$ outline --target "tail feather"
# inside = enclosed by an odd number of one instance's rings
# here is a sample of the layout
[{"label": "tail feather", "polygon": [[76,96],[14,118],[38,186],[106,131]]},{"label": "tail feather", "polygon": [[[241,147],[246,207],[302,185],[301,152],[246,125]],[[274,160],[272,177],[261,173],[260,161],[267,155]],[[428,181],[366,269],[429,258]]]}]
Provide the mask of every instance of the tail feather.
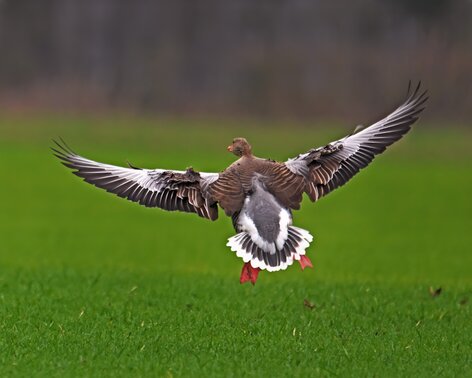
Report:
[{"label": "tail feather", "polygon": [[313,240],[313,236],[306,230],[289,225],[287,238],[282,249],[276,249],[274,253],[262,249],[254,242],[248,233],[242,232],[228,239],[227,245],[235,252],[237,256],[242,258],[244,262],[251,262],[252,267],[271,271],[285,270],[288,266],[292,265],[294,260],[300,260],[301,256],[305,255],[305,251]]}]

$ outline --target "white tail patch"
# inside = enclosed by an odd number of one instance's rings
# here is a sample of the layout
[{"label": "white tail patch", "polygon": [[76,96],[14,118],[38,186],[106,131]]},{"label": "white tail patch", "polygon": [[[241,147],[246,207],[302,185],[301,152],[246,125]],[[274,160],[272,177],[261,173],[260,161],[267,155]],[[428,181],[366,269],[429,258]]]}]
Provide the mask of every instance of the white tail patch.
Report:
[{"label": "white tail patch", "polygon": [[313,240],[313,236],[307,231],[297,227],[289,226],[286,240],[282,248],[277,248],[274,252],[271,247],[268,251],[261,248],[254,242],[249,234],[245,232],[238,233],[238,234],[229,238],[227,245],[235,252],[238,257],[242,258],[245,263],[250,261],[252,268],[257,268],[271,272],[287,269],[288,266],[292,265],[294,260],[300,260],[301,255],[305,255],[305,251]]}]

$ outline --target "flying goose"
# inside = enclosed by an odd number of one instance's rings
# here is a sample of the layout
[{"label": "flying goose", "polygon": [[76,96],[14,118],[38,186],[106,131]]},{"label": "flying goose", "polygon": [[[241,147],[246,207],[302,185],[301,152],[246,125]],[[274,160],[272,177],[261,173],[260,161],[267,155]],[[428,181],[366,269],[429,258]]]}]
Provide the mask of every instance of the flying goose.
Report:
[{"label": "flying goose", "polygon": [[141,169],[130,165],[126,168],[97,162],[78,155],[62,141],[53,150],[55,155],[78,176],[87,182],[114,194],[148,207],[158,207],[165,210],[189,212],[214,221],[218,216],[218,204],[232,219],[236,234],[228,239],[227,246],[245,261],[240,278],[241,283],[250,281],[255,285],[260,269],[272,272],[287,269],[296,259],[302,268],[313,265],[305,253],[314,237],[307,231],[292,225],[292,210],[299,210],[304,192],[314,202],[347,182],[361,169],[365,167],[379,154],[409,131],[411,126],[417,119],[427,99],[425,91],[421,93],[419,84],[412,92],[409,85],[407,97],[403,104],[383,119],[372,125],[322,147],[312,149],[284,162],[278,162],[253,156],[251,145],[243,138],[236,138],[227,149],[239,158],[221,173],[196,172],[191,167],[184,171],[161,169]]}]

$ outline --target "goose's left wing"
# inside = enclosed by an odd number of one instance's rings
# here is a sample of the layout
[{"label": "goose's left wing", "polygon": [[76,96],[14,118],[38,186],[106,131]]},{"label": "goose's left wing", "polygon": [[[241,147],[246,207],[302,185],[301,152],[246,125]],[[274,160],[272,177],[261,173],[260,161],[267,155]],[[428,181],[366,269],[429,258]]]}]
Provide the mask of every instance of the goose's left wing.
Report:
[{"label": "goose's left wing", "polygon": [[427,100],[426,91],[420,91],[420,83],[415,90],[410,92],[410,86],[405,102],[385,118],[362,130],[354,133],[342,139],[333,142],[323,147],[315,148],[286,162],[285,166],[293,173],[305,179],[305,186],[304,190],[309,196],[311,200],[315,201],[346,183],[361,169],[367,166],[373,160],[376,155],[381,153],[390,145],[398,140],[409,131],[411,126],[417,119],[424,108],[424,104]]},{"label": "goose's left wing", "polygon": [[206,190],[210,184],[218,179],[218,173],[209,173],[197,172],[190,168],[185,171],[181,171],[158,169],[142,169],[133,167],[127,168],[106,164],[87,159],[75,153],[64,143],[55,142],[57,147],[52,149],[54,153],[62,162],[66,166],[74,170],[74,174],[82,178],[87,182],[119,196],[148,207],[157,207],[170,211],[180,211],[198,214],[201,217],[216,221],[218,216],[217,203],[211,199]]}]

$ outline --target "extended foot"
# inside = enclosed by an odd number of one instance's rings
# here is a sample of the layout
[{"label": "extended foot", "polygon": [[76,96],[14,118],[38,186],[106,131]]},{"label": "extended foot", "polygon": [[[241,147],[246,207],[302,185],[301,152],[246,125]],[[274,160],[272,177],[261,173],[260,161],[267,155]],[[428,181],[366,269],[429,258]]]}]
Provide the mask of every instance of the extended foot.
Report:
[{"label": "extended foot", "polygon": [[240,278],[240,283],[242,284],[249,281],[254,285],[258,277],[258,276],[260,269],[258,268],[253,268],[250,263],[251,262],[246,262],[243,266]]},{"label": "extended foot", "polygon": [[307,267],[313,268],[313,266],[311,260],[305,255],[301,255],[300,258],[299,262],[302,270],[303,270]]}]

